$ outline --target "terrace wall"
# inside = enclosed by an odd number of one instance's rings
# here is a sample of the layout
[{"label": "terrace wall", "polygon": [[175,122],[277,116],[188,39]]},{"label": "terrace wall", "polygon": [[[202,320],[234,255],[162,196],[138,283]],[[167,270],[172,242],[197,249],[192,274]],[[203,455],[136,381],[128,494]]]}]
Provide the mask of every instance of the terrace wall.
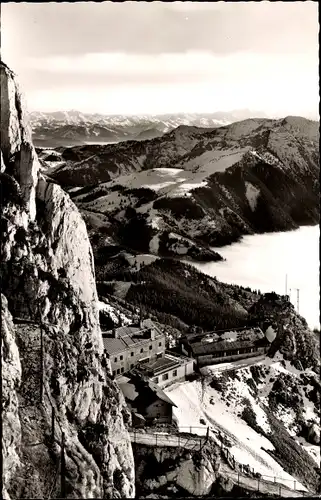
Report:
[{"label": "terrace wall", "polygon": [[185,360],[184,364],[178,366],[172,367],[167,370],[162,372],[151,378],[151,380],[162,388],[163,388],[175,382],[186,379],[186,377],[194,372],[194,359]]},{"label": "terrace wall", "polygon": [[250,352],[241,352],[238,354],[229,354],[227,351],[224,355],[217,357],[217,353],[207,354],[196,357],[196,360],[199,367],[204,367],[204,366],[216,364],[224,362],[234,361],[240,359],[244,359],[260,355],[266,352],[267,347],[259,347]]}]

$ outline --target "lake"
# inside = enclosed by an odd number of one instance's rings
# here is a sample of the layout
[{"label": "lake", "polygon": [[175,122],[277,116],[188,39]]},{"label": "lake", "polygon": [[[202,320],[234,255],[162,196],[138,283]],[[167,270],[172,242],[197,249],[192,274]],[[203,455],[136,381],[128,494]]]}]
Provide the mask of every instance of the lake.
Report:
[{"label": "lake", "polygon": [[220,248],[214,248],[227,260],[223,262],[201,263],[192,263],[195,267],[204,273],[227,283],[232,283],[253,289],[257,289],[264,293],[274,291],[279,294],[285,294],[287,280],[287,291],[293,304],[297,307],[297,289],[299,289],[299,312],[307,321],[311,328],[320,327],[319,270],[319,244],[320,230],[318,226],[304,226],[294,231],[245,236],[240,242]]}]

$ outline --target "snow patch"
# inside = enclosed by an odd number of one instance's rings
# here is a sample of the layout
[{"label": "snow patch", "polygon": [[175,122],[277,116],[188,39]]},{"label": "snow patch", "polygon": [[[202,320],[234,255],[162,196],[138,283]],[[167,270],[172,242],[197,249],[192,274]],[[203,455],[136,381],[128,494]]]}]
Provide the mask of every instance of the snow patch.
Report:
[{"label": "snow patch", "polygon": [[191,196],[191,194],[189,191],[193,190],[197,188],[201,188],[207,186],[207,182],[205,181],[200,182],[194,181],[196,182],[192,182],[186,183],[184,182],[180,184],[175,188],[177,189],[172,190],[169,194],[170,197],[179,197],[187,195],[187,196]]},{"label": "snow patch", "polygon": [[195,171],[204,173],[208,175],[211,175],[216,172],[224,172],[228,168],[237,163],[241,160],[244,154],[248,152],[249,148],[241,148],[236,152],[231,149],[226,150],[222,151],[221,150],[213,149],[209,151],[206,151],[197,157],[193,158],[186,162],[184,161],[184,166],[185,170]]},{"label": "snow patch", "polygon": [[157,234],[150,240],[149,247],[151,253],[157,255],[159,250],[159,235]]},{"label": "snow patch", "polygon": [[[188,426],[200,427],[192,430],[203,436],[206,432],[206,426],[210,427],[211,432],[219,430],[223,432],[231,440],[233,444],[230,451],[238,462],[248,465],[263,475],[274,476],[278,477],[277,481],[289,486],[295,479],[289,474],[267,453],[261,449],[273,450],[274,448],[270,441],[250,428],[243,420],[236,415],[231,407],[228,407],[215,390],[208,386],[202,389],[202,385],[200,381],[184,382],[176,384],[164,390],[178,407],[172,410],[178,421],[180,430],[185,431]],[[200,424],[200,418],[207,422],[203,429]],[[306,491],[305,487],[297,482],[297,487]]]},{"label": "snow patch", "polygon": [[256,208],[257,204],[257,200],[260,193],[260,190],[258,189],[250,183],[249,182],[245,182],[246,188],[246,195],[247,199],[252,211],[254,211]]},{"label": "snow patch", "polygon": [[137,271],[138,271],[143,267],[151,264],[157,260],[158,258],[157,256],[148,254],[141,254],[133,256],[130,255],[126,256],[126,258],[128,262],[134,269],[132,270]]},{"label": "snow patch", "polygon": [[110,317],[113,322],[117,324],[119,320],[120,317],[121,320],[123,325],[126,325],[131,324],[132,320],[129,318],[124,314],[111,305],[101,301],[98,301],[98,307],[99,311],[103,311],[107,313]]}]

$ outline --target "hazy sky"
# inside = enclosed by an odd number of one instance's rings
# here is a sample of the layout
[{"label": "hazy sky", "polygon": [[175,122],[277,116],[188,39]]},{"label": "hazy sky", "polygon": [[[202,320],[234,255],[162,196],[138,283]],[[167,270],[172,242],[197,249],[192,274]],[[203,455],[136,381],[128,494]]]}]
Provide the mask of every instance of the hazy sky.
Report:
[{"label": "hazy sky", "polygon": [[245,108],[264,111],[273,115],[295,114],[314,117],[318,115],[319,90],[318,85],[318,2],[180,2],[168,3],[155,1],[151,3],[141,2],[117,3],[110,2],[42,3],[6,3],[1,5],[1,44],[2,58],[18,75],[27,99],[29,109],[46,111],[75,109],[86,112],[133,114],[180,112],[209,112]]}]

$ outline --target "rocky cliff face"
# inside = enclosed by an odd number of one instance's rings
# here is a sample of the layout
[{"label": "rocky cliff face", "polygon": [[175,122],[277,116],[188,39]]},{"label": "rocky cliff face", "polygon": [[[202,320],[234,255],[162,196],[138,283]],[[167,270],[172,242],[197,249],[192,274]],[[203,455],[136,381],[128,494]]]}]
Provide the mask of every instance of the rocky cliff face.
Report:
[{"label": "rocky cliff face", "polygon": [[134,448],[137,492],[141,498],[149,498],[151,494],[157,497],[162,498],[174,497],[178,495],[183,498],[187,496],[201,497],[209,494],[216,479],[219,475],[219,471],[221,463],[221,458],[218,449],[212,443],[201,450],[197,449],[189,450],[182,448],[177,448],[155,447],[152,449],[148,446],[136,444]]},{"label": "rocky cliff face", "polygon": [[[134,466],[130,441],[124,423],[129,417],[125,404],[115,384],[110,377],[109,365],[103,354],[92,251],[83,219],[69,197],[55,184],[46,181],[40,172],[38,159],[32,144],[19,89],[14,74],[1,62],[1,183],[2,211],[1,215],[2,289],[2,350],[4,498],[41,498],[61,495],[59,460],[64,432],[66,472],[64,490],[68,498],[134,497]],[[54,430],[51,420],[54,414]]]}]

